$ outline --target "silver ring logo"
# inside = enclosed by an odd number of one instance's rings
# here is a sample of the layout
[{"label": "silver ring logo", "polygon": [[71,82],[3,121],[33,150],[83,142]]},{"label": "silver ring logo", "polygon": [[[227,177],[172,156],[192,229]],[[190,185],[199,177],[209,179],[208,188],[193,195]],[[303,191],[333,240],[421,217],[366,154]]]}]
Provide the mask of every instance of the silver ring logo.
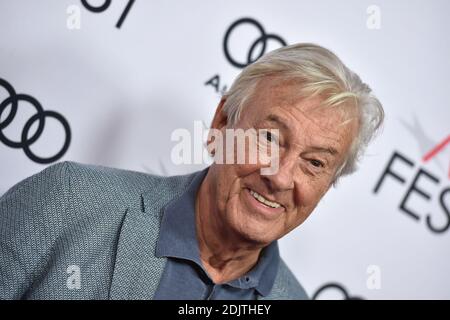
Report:
[{"label": "silver ring logo", "polygon": [[[233,23],[227,30],[224,37],[223,44],[223,49],[226,57],[229,62],[234,66],[238,68],[244,68],[254,62],[262,56],[263,56],[266,50],[268,40],[274,40],[278,42],[283,46],[286,46],[286,42],[280,36],[273,34],[266,34],[266,33],[263,27],[259,22],[254,19],[250,18],[241,18]],[[233,30],[237,27],[243,24],[249,24],[255,26],[258,30],[261,35],[253,42],[249,48],[247,55],[247,62],[240,62],[233,58],[230,52],[228,43],[231,34]],[[254,52],[256,48],[261,42],[261,49],[255,57]]]},{"label": "silver ring logo", "polygon": [[[17,94],[12,86],[5,80],[0,78],[0,86],[2,87],[8,92],[9,96],[0,103],[0,120],[5,109],[11,104],[9,115],[2,121],[0,121],[0,141],[12,148],[21,148],[30,160],[42,164],[48,164],[58,160],[65,154],[69,147],[71,139],[71,133],[69,124],[65,118],[60,114],[54,111],[48,111],[44,110],[39,102],[32,96],[24,94]],[[56,155],[45,158],[37,156],[31,151],[30,146],[40,137],[43,132],[45,124],[45,119],[47,117],[56,119],[61,123],[64,129],[66,136],[64,144],[60,151]],[[22,130],[20,141],[13,141],[4,135],[3,130],[13,121],[18,109],[19,101],[24,101],[29,103],[36,109],[36,113],[26,122]],[[30,127],[38,120],[38,127],[35,133],[30,138],[29,135]]]}]

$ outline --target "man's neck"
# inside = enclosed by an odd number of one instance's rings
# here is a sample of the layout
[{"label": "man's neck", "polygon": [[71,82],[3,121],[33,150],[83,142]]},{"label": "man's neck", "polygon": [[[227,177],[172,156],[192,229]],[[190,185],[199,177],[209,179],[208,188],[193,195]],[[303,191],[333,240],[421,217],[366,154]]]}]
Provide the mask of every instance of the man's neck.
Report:
[{"label": "man's neck", "polygon": [[224,213],[219,210],[214,200],[216,196],[215,188],[210,183],[210,177],[207,173],[198,191],[196,199],[196,227],[201,261],[208,274],[215,283],[224,283],[238,278],[251,270],[258,260],[262,248],[244,239],[231,230],[224,222]]}]

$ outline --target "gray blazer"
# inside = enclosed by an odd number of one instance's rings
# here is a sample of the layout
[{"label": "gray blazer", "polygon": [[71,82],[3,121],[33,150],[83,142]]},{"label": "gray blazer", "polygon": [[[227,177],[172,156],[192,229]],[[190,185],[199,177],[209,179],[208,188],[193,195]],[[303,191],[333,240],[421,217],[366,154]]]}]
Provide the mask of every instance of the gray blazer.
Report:
[{"label": "gray blazer", "polygon": [[[17,184],[0,198],[0,298],[5,299],[152,299],[160,280],[167,259],[154,256],[164,206],[182,194],[194,175],[162,177],[141,173],[97,166],[83,165],[72,162],[63,162],[51,166]],[[268,296],[259,298],[270,299],[306,299],[306,293],[285,264],[281,262],[273,288]],[[80,270],[80,288],[68,285],[74,266]]]}]

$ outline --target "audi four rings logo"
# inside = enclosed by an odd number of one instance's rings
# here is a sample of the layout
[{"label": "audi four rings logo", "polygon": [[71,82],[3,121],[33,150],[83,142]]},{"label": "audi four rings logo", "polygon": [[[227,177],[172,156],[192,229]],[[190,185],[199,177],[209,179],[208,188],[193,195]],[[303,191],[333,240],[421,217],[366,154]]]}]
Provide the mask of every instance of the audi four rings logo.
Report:
[{"label": "audi four rings logo", "polygon": [[[278,42],[283,46],[286,46],[286,41],[279,36],[275,34],[267,34],[264,29],[262,25],[257,21],[251,18],[241,18],[233,23],[227,30],[224,37],[223,46],[224,52],[227,59],[232,65],[238,68],[244,68],[254,62],[262,56],[263,56],[267,48],[268,40],[274,40]],[[247,54],[247,61],[237,61],[231,54],[229,48],[229,40],[230,36],[234,29],[241,25],[245,24],[252,25],[258,29],[260,35],[249,47]],[[254,53],[255,49],[257,48],[258,44],[261,44],[261,48],[256,56]]]},{"label": "audi four rings logo", "polygon": [[315,293],[312,298],[312,300],[318,300],[318,297],[325,291],[337,291],[340,296],[341,296],[343,300],[360,300],[364,299],[358,296],[351,296],[343,286],[337,283],[329,283],[320,287]]},{"label": "audi four rings logo", "polygon": [[[24,151],[28,158],[35,162],[42,164],[48,164],[58,160],[65,154],[69,147],[71,139],[71,133],[69,125],[66,119],[60,114],[54,111],[44,110],[40,103],[32,96],[25,94],[17,94],[12,86],[5,80],[0,78],[0,86],[2,87],[8,92],[9,96],[0,103],[0,119],[2,119],[2,115],[6,108],[10,105],[10,111],[3,121],[0,120],[0,141],[12,148],[20,148]],[[63,126],[65,133],[65,141],[63,146],[59,152],[53,156],[45,158],[37,156],[31,151],[30,146],[39,139],[44,130],[46,118],[53,118],[59,121]],[[22,130],[20,141],[14,141],[5,136],[3,132],[6,127],[13,121],[17,112],[20,101],[24,101],[30,104],[36,109],[36,113],[32,117],[27,120]],[[38,120],[38,126],[36,131],[30,138],[29,135],[30,127]]]}]

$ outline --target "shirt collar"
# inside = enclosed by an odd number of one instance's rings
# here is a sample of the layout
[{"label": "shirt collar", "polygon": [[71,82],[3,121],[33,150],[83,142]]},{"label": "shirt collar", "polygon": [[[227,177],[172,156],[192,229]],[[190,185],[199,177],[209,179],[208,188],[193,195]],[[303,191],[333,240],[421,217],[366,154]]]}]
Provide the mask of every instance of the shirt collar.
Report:
[{"label": "shirt collar", "polygon": [[165,256],[190,260],[202,267],[196,235],[195,207],[196,195],[200,186],[209,169],[207,168],[194,174],[193,178],[186,190],[180,197],[169,203],[164,210],[160,230],[159,238],[156,249],[156,255],[160,257]]},{"label": "shirt collar", "polygon": [[[160,233],[156,249],[156,256],[161,257],[169,257],[189,260],[196,263],[206,273],[201,262],[196,234],[195,206],[196,196],[201,183],[206,175],[209,167],[196,173],[186,190],[180,197],[174,200],[164,209],[164,213],[161,224]],[[269,294],[275,280],[277,273],[280,259],[277,241],[276,240],[262,250],[257,264],[245,275],[226,284],[234,287],[243,289],[254,288],[262,295],[265,296]]]}]

